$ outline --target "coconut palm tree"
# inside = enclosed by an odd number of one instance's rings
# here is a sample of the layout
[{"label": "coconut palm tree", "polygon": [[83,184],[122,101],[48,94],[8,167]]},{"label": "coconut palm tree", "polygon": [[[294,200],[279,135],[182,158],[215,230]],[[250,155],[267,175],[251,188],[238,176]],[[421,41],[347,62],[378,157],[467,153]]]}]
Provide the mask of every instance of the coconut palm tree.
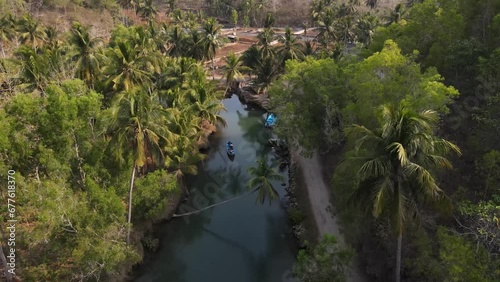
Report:
[{"label": "coconut palm tree", "polygon": [[71,45],[73,52],[71,59],[75,64],[75,77],[82,79],[89,87],[93,87],[94,83],[100,72],[100,64],[98,58],[98,51],[97,49],[102,41],[100,38],[92,38],[87,27],[82,26],[79,22],[74,22],[70,31],[68,42]]},{"label": "coconut palm tree", "polygon": [[130,244],[130,229],[132,210],[132,198],[135,178],[137,173],[146,174],[148,164],[157,165],[163,163],[164,155],[162,150],[171,139],[172,135],[168,129],[168,125],[172,119],[172,115],[158,103],[157,98],[154,94],[150,95],[147,94],[148,89],[142,87],[138,87],[119,93],[114,99],[111,107],[104,114],[103,119],[106,126],[106,135],[111,137],[108,144],[115,154],[120,163],[124,163],[127,158],[132,157],[132,169],[129,192],[128,213],[128,222],[129,226],[127,234],[127,244]]},{"label": "coconut palm tree", "polygon": [[268,199],[270,205],[271,202],[279,197],[279,194],[270,181],[277,180],[283,181],[283,176],[277,173],[275,169],[268,165],[266,159],[262,159],[257,161],[257,166],[248,168],[248,171],[252,178],[249,181],[248,185],[250,189],[258,188],[258,195],[257,200],[262,204]]},{"label": "coconut palm tree", "polygon": [[12,15],[10,13],[3,15],[1,19],[0,20],[0,50],[2,53],[2,57],[5,58],[5,42],[7,42],[13,39],[15,35],[15,20]]},{"label": "coconut palm tree", "polygon": [[209,18],[205,20],[202,26],[202,35],[201,44],[203,47],[204,54],[204,58],[211,61],[212,75],[214,79],[214,60],[216,53],[217,49],[222,46],[223,42],[222,37],[220,37],[221,26],[217,22],[214,18]]},{"label": "coconut palm tree", "polygon": [[336,19],[337,15],[333,8],[327,8],[324,12],[320,14],[318,22],[317,22],[320,30],[317,36],[319,42],[325,47],[329,46],[336,38],[337,33],[335,25],[336,23]]},{"label": "coconut palm tree", "polygon": [[300,43],[292,33],[290,28],[288,26],[285,30],[285,34],[279,38],[279,42],[283,45],[277,47],[276,51],[279,59],[281,60],[281,64],[284,68],[285,61],[289,59],[293,60],[297,59],[301,59],[305,56],[302,52],[303,45]]},{"label": "coconut palm tree", "polygon": [[155,16],[159,13],[157,9],[153,3],[153,0],[141,0],[136,7],[136,14],[137,14],[144,20],[153,21]]},{"label": "coconut palm tree", "polygon": [[179,57],[183,55],[183,51],[185,44],[187,36],[179,25],[174,25],[173,28],[169,29],[169,38],[167,43],[168,47],[168,54],[171,56],[175,57]]},{"label": "coconut palm tree", "polygon": [[19,34],[19,39],[22,44],[30,44],[32,48],[36,49],[40,47],[45,39],[46,35],[43,27],[41,23],[33,18],[32,16],[28,15],[20,19],[16,24],[16,30]]},{"label": "coconut palm tree", "polygon": [[311,56],[315,54],[316,53],[316,49],[314,43],[310,40],[306,40],[308,41],[305,41],[303,46],[302,48],[302,52],[304,56]]},{"label": "coconut palm tree", "polygon": [[268,28],[272,28],[275,23],[275,18],[273,13],[272,12],[268,12],[264,21],[263,27],[266,29]]},{"label": "coconut palm tree", "polygon": [[358,20],[357,25],[356,32],[356,36],[359,42],[363,43],[366,46],[370,45],[373,39],[374,33],[375,33],[375,29],[379,26],[379,22],[377,17],[373,15],[369,14],[366,14]]},{"label": "coconut palm tree", "polygon": [[182,180],[186,174],[196,175],[198,173],[198,169],[197,164],[204,159],[206,155],[200,153],[195,145],[193,141],[192,136],[182,136],[179,141],[165,148],[165,166],[174,173],[184,190],[189,196],[189,192],[184,184]]},{"label": "coconut palm tree", "polygon": [[355,37],[355,22],[353,17],[351,16],[346,16],[337,20],[335,24],[336,33],[337,33],[336,37],[338,41],[344,43],[344,44],[351,43],[354,41]]},{"label": "coconut palm tree", "polygon": [[122,90],[127,91],[131,90],[134,86],[145,83],[149,83],[151,80],[150,73],[152,73],[152,66],[151,64],[152,58],[144,55],[140,49],[134,47],[130,41],[125,42],[118,42],[116,47],[107,50],[108,65],[103,69],[103,73],[108,77],[108,83],[112,86],[113,90],[118,91]]},{"label": "coconut palm tree", "polygon": [[262,32],[258,34],[258,44],[260,47],[259,51],[260,53],[260,57],[261,59],[268,58],[274,58],[275,52],[275,51],[271,44],[275,39],[275,35],[273,30],[270,28],[265,28]]},{"label": "coconut palm tree", "polygon": [[38,54],[35,50],[30,47],[23,45],[18,48],[14,53],[16,58],[16,62],[20,65],[21,69],[19,75],[19,79],[23,84],[20,86],[26,87],[29,91],[35,90],[39,90],[42,94],[45,88],[48,84],[50,79],[50,64],[47,59],[43,54]]},{"label": "coconut palm tree", "polygon": [[[245,66],[252,70],[256,70],[258,63],[260,59],[260,53],[259,49],[256,45],[252,45],[242,54],[241,58],[243,66]],[[250,76],[250,71],[249,74]]]},{"label": "coconut palm tree", "polygon": [[358,171],[357,185],[350,200],[358,203],[371,211],[374,217],[386,216],[390,218],[392,227],[397,235],[397,256],[395,276],[396,281],[400,281],[402,236],[405,224],[410,220],[418,216],[418,206],[424,201],[436,202],[444,197],[444,193],[438,186],[430,170],[435,167],[451,168],[451,163],[443,156],[451,151],[460,154],[460,149],[449,141],[435,137],[435,130],[439,118],[435,111],[425,111],[417,113],[402,104],[398,109],[385,105],[382,110],[382,117],[379,128],[373,131],[359,125],[354,125],[347,131],[356,139],[355,146],[356,159],[361,159],[363,163]]},{"label": "coconut palm tree", "polygon": [[243,76],[242,72],[248,70],[249,68],[245,66],[242,65],[242,61],[241,57],[237,57],[232,51],[229,55],[224,58],[225,64],[223,68],[224,72],[224,76],[226,80],[226,91],[231,88],[235,80],[237,80],[243,78]]},{"label": "coconut palm tree", "polygon": [[190,30],[189,36],[187,42],[189,43],[185,44],[190,47],[186,49],[185,53],[187,57],[188,56],[193,58],[198,61],[203,61],[206,57],[206,48],[203,36],[198,30],[198,29],[195,28]]}]

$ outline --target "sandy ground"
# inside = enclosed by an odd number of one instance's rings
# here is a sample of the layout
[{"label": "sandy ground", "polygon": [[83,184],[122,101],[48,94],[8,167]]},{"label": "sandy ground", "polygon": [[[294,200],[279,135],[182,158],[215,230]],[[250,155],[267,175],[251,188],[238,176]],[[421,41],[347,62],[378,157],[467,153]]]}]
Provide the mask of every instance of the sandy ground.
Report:
[{"label": "sandy ground", "polygon": [[[322,168],[317,153],[314,153],[311,158],[306,158],[297,153],[294,153],[294,158],[302,170],[304,180],[308,192],[310,203],[319,233],[320,238],[325,234],[331,234],[335,236],[340,244],[345,244],[344,235],[340,233],[338,221],[333,215],[331,211],[332,209],[330,201],[330,191],[329,186],[325,184],[322,174]],[[347,281],[350,282],[365,282],[369,281],[356,260],[351,267],[351,274]]]}]

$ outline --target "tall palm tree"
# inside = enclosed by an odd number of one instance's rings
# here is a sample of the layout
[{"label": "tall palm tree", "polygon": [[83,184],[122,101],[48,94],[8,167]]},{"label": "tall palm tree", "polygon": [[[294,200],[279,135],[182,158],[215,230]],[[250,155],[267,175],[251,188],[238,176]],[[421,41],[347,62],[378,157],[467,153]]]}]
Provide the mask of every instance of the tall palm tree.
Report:
[{"label": "tall palm tree", "polygon": [[283,67],[286,60],[290,59],[293,60],[297,59],[301,59],[305,56],[302,52],[303,45],[300,43],[292,33],[290,28],[288,26],[285,30],[285,34],[279,38],[279,42],[283,45],[277,47],[277,54],[281,61]]},{"label": "tall palm tree", "polygon": [[273,30],[270,28],[265,28],[262,32],[258,34],[258,44],[260,47],[259,52],[260,50],[260,56],[262,59],[267,58],[274,58],[275,53],[274,49],[271,45],[275,38],[275,34]]},{"label": "tall palm tree", "polygon": [[173,28],[169,29],[169,39],[167,44],[168,46],[168,54],[171,56],[175,57],[179,57],[183,54],[183,50],[185,45],[186,37],[187,37],[180,26],[178,25],[174,25]]},{"label": "tall palm tree", "polygon": [[144,20],[153,21],[155,16],[159,13],[157,9],[153,3],[153,0],[141,0],[143,1],[139,1],[137,6],[136,7],[136,14],[137,14]]},{"label": "tall palm tree", "polygon": [[201,43],[203,47],[204,53],[204,59],[211,60],[212,74],[214,79],[214,60],[216,53],[217,49],[222,46],[223,42],[222,38],[220,35],[221,27],[214,18],[209,18],[205,20],[202,26],[202,30],[203,38],[201,39]]},{"label": "tall palm tree", "polygon": [[224,76],[226,80],[226,91],[232,87],[234,81],[239,79],[243,77],[242,71],[244,71],[248,69],[248,67],[243,66],[242,63],[241,57],[237,57],[234,53],[230,52],[229,55],[224,58],[225,64],[223,68],[224,72]]},{"label": "tall palm tree", "polygon": [[444,197],[444,193],[438,186],[429,169],[436,167],[451,168],[451,163],[443,156],[452,151],[460,154],[460,149],[449,141],[435,137],[435,130],[439,117],[435,111],[424,111],[418,114],[402,104],[398,109],[385,105],[382,110],[382,120],[379,128],[373,131],[359,125],[352,126],[348,132],[356,137],[355,148],[356,158],[361,159],[363,163],[358,172],[357,186],[350,199],[351,201],[355,201],[371,211],[374,217],[386,216],[390,218],[392,227],[397,235],[397,256],[395,276],[396,281],[400,281],[402,236],[405,224],[413,218],[418,217],[418,206],[424,201],[436,202]]},{"label": "tall palm tree", "polygon": [[324,12],[319,15],[318,25],[320,30],[317,36],[318,39],[321,44],[326,47],[330,45],[336,38],[336,30],[335,26],[337,15],[333,8],[328,7]]},{"label": "tall palm tree", "polygon": [[270,204],[275,199],[279,197],[277,190],[274,187],[271,182],[273,180],[278,180],[282,181],[284,179],[283,176],[276,172],[274,168],[268,165],[266,159],[261,159],[257,161],[257,166],[248,168],[248,171],[252,178],[249,180],[248,185],[250,189],[258,188],[258,195],[257,200],[262,204],[268,199]]},{"label": "tall palm tree", "polygon": [[374,33],[375,33],[375,29],[379,26],[379,22],[377,17],[373,15],[367,14],[364,15],[364,16],[359,19],[357,23],[356,36],[359,42],[363,43],[366,46],[370,45],[373,39]]},{"label": "tall palm tree", "polygon": [[32,16],[28,15],[20,19],[16,24],[16,30],[19,34],[19,39],[22,44],[30,44],[32,48],[36,49],[40,47],[45,39],[46,35],[43,27],[41,23],[33,18]]},{"label": "tall palm tree", "polygon": [[70,35],[68,39],[69,44],[73,47],[73,54],[70,59],[75,62],[75,76],[86,82],[89,87],[93,87],[95,79],[96,79],[100,72],[100,67],[97,49],[102,41],[100,38],[92,38],[87,27],[82,26],[79,22],[74,22],[70,31]]},{"label": "tall palm tree", "polygon": [[132,169],[129,192],[128,213],[128,222],[129,226],[127,234],[127,244],[130,244],[130,229],[132,210],[132,199],[135,177],[138,172],[144,174],[147,170],[148,161],[152,161],[155,165],[162,164],[164,157],[162,149],[169,141],[172,137],[168,127],[171,117],[170,113],[159,104],[155,95],[147,95],[147,89],[138,87],[128,91],[122,92],[114,99],[112,105],[108,111],[106,111],[103,117],[107,135],[112,137],[109,141],[109,146],[114,152],[117,159],[122,163],[129,157],[132,157]]},{"label": "tall palm tree", "polygon": [[150,74],[150,70],[152,69],[151,58],[142,54],[142,50],[135,48],[130,41],[125,42],[118,42],[116,47],[108,49],[106,53],[109,61],[107,66],[103,69],[103,73],[108,76],[108,83],[110,83],[115,91],[129,91],[137,85],[144,83],[148,83],[151,81]]},{"label": "tall palm tree", "polygon": [[316,50],[315,45],[311,40],[306,40],[308,41],[305,41],[303,46],[302,48],[302,52],[304,56],[310,56],[315,54]]},{"label": "tall palm tree", "polygon": [[165,162],[165,166],[174,173],[181,184],[186,193],[189,194],[189,192],[184,184],[182,180],[186,174],[196,175],[198,173],[198,169],[197,164],[207,156],[198,151],[197,148],[190,138],[192,136],[184,136],[184,138],[180,138],[178,142],[174,143],[176,145],[170,145],[165,148],[166,153]]},{"label": "tall palm tree", "polygon": [[351,43],[354,41],[355,37],[355,22],[353,17],[351,16],[346,16],[337,20],[335,25],[336,33],[337,33],[336,37],[339,42],[343,42],[344,44]]},{"label": "tall palm tree", "polygon": [[259,49],[256,45],[252,45],[242,54],[241,58],[243,65],[247,67],[252,70],[256,70],[258,63],[260,59],[260,53]]},{"label": "tall palm tree", "polygon": [[1,19],[0,20],[0,49],[2,53],[2,57],[5,58],[5,42],[7,42],[13,39],[15,35],[15,20],[11,14],[7,13],[8,14],[3,15]]},{"label": "tall palm tree", "polygon": [[272,28],[272,27],[275,23],[275,18],[273,13],[272,12],[268,12],[266,15],[266,18],[265,18],[263,27],[266,29],[267,28]]},{"label": "tall palm tree", "polygon": [[20,85],[25,87],[29,90],[38,90],[43,93],[46,86],[47,86],[50,79],[50,65],[46,57],[42,54],[38,54],[35,50],[30,47],[23,45],[18,48],[14,53],[17,62],[21,67],[20,75],[19,79],[24,84]]}]

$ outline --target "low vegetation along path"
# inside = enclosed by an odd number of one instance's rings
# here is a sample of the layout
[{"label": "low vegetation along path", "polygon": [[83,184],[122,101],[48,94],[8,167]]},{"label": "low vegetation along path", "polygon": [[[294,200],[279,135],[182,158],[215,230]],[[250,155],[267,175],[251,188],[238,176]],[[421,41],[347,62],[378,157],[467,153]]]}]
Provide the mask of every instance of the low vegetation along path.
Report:
[{"label": "low vegetation along path", "polygon": [[[332,213],[332,208],[330,205],[330,190],[323,179],[322,172],[322,168],[317,154],[315,151],[311,158],[307,158],[297,153],[294,154],[294,158],[301,168],[303,175],[304,181],[306,185],[311,206],[318,230],[318,232],[321,239],[324,234],[331,234],[335,236],[340,244],[345,244],[344,238],[339,229],[339,225],[336,219]],[[347,281],[352,282],[367,282],[368,280],[362,269],[358,263],[354,262],[351,268],[351,274]]]}]

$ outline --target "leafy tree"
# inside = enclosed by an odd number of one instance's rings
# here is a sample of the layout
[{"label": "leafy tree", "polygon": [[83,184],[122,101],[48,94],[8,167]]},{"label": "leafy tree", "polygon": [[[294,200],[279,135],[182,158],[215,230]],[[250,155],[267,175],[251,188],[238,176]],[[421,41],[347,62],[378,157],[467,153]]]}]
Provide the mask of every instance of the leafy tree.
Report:
[{"label": "leafy tree", "polygon": [[136,180],[136,192],[133,201],[134,216],[133,218],[134,222],[138,223],[151,220],[155,222],[163,218],[165,209],[169,204],[169,196],[176,192],[178,189],[177,179],[172,175],[167,174],[166,170],[157,170],[154,172],[150,173],[144,177]]},{"label": "leafy tree", "polygon": [[356,64],[351,64],[346,72],[349,82],[349,93],[352,99],[342,111],[344,119],[358,122],[370,127],[375,125],[374,112],[366,109],[373,109],[383,104],[391,104],[397,106],[402,99],[410,106],[418,111],[429,109],[445,113],[449,111],[447,107],[453,97],[458,96],[458,91],[450,86],[446,86],[441,82],[443,78],[431,67],[422,73],[421,67],[410,58],[403,56],[397,45],[393,41],[387,40],[381,52],[374,54],[363,61]]},{"label": "leafy tree", "polygon": [[492,150],[483,156],[482,160],[478,163],[477,167],[479,175],[483,177],[484,181],[484,187],[485,189],[483,195],[483,199],[485,199],[493,193],[495,193],[498,191],[498,187],[500,187],[500,151]]},{"label": "leafy tree", "polygon": [[483,281],[481,282],[497,281],[500,276],[498,269],[498,260],[496,263],[484,249],[479,246],[476,246],[463,237],[457,236],[448,231],[444,228],[440,227],[437,234],[440,245],[439,255],[441,262],[445,267],[445,276],[448,281]]},{"label": "leafy tree", "polygon": [[492,199],[487,201],[482,201],[476,204],[471,203],[470,200],[460,204],[459,209],[461,216],[457,221],[461,229],[464,233],[472,236],[485,247],[487,251],[494,254],[500,246],[500,237],[498,234],[498,227],[500,223],[500,217],[498,216],[500,212],[500,196],[498,194],[493,195]]},{"label": "leafy tree", "polygon": [[346,281],[349,266],[354,255],[354,252],[350,249],[344,246],[340,246],[336,239],[333,235],[326,234],[318,244],[310,249],[306,250],[300,250],[297,256],[297,261],[293,267],[293,272],[294,276],[305,282],[317,282],[340,281]]},{"label": "leafy tree", "polygon": [[[287,61],[285,73],[270,89],[271,102],[275,111],[280,118],[276,129],[279,135],[286,136],[293,146],[299,146],[311,151],[321,144],[333,145],[342,139],[342,129],[341,118],[339,110],[346,106],[347,96],[341,86],[344,80],[341,68],[331,59],[314,60],[308,57],[304,62],[292,61]],[[326,134],[325,128],[337,130],[337,134]]]},{"label": "leafy tree", "polygon": [[232,9],[231,14],[231,20],[234,26],[234,32],[236,32],[236,27],[238,23],[238,11],[234,9]]},{"label": "leafy tree", "polygon": [[355,137],[355,149],[356,155],[363,163],[358,172],[358,184],[352,195],[352,200],[363,204],[366,209],[371,211],[375,218],[383,216],[389,217],[393,229],[398,236],[395,275],[395,280],[400,282],[401,256],[402,240],[404,227],[409,221],[418,217],[419,204],[425,201],[437,202],[442,199],[444,193],[438,186],[429,169],[433,167],[451,168],[451,163],[443,156],[451,151],[461,153],[457,146],[443,139],[439,139],[434,135],[438,117],[435,111],[426,111],[416,113],[403,104],[397,109],[384,105],[379,129],[373,131],[359,125],[355,125],[349,130]]}]

